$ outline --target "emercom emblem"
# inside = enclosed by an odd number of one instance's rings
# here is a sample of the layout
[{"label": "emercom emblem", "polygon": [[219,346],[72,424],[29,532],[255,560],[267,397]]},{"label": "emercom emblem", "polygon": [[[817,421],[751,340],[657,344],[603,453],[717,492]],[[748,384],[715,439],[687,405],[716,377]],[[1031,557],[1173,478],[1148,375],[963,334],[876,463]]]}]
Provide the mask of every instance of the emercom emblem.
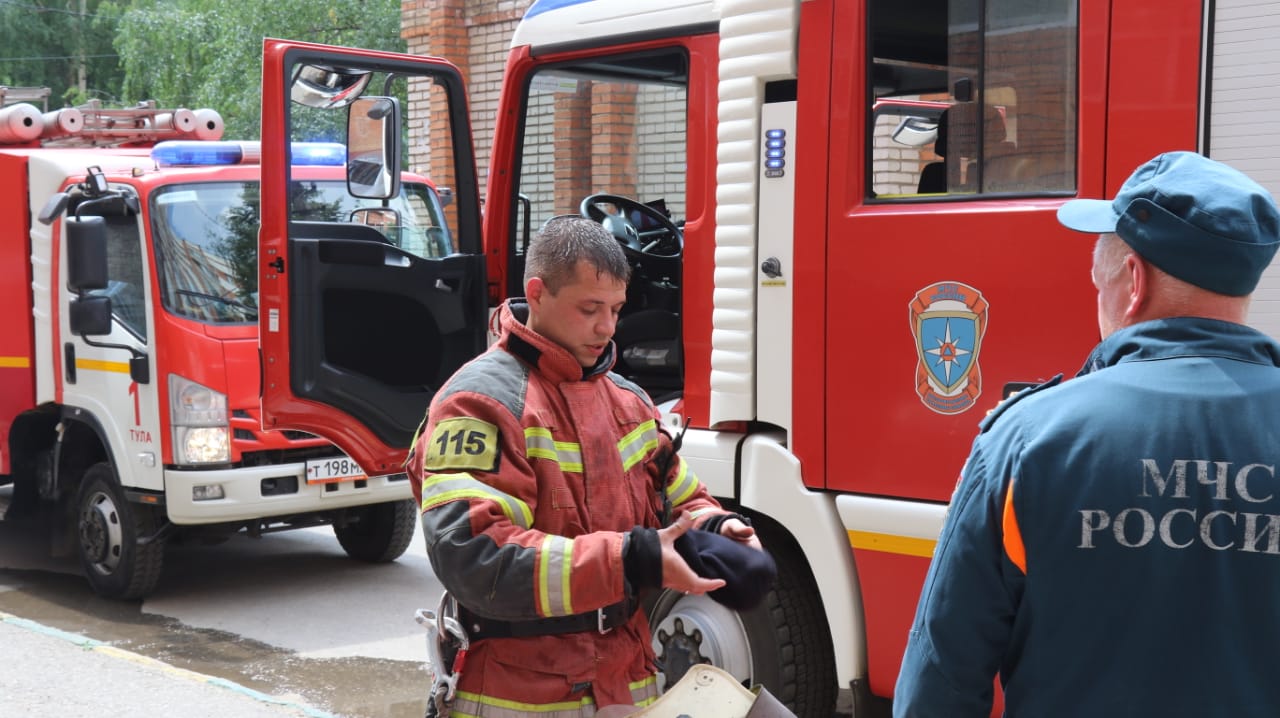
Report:
[{"label": "emercom emblem", "polygon": [[928,286],[918,292],[910,303],[910,316],[917,356],[915,379],[916,391],[924,405],[940,414],[957,414],[971,409],[981,392],[981,374],[979,366],[979,353],[987,325],[987,304],[981,293],[972,287],[958,282],[940,282]]}]

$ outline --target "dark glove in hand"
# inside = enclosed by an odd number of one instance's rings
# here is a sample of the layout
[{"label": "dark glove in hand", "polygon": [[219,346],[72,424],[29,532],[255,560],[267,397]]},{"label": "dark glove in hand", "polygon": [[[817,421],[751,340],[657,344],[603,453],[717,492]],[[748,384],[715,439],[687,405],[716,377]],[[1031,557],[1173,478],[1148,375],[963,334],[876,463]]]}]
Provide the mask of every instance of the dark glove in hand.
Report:
[{"label": "dark glove in hand", "polygon": [[757,606],[772,586],[777,574],[775,562],[766,551],[758,550],[717,533],[693,528],[675,541],[675,548],[688,565],[701,577],[725,579],[726,583],[722,588],[710,592],[708,596],[727,607],[741,611]]}]

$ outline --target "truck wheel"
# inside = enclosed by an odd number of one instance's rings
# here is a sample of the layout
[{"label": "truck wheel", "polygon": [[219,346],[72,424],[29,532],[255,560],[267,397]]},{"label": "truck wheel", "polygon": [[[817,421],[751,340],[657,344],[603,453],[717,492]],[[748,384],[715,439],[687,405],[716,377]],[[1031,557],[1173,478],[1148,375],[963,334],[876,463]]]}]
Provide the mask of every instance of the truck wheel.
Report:
[{"label": "truck wheel", "polygon": [[372,563],[383,563],[393,561],[406,551],[412,540],[418,519],[417,506],[413,499],[401,500],[347,509],[346,523],[334,525],[334,532],[340,544],[351,558]]},{"label": "truck wheel", "polygon": [[762,684],[800,718],[834,716],[837,689],[830,634],[815,583],[804,569],[804,563],[782,553],[775,553],[779,572],[775,585],[758,607],[741,613],[723,606],[703,594],[687,596],[667,589],[660,593],[648,611],[652,642],[660,666],[659,683],[664,688],[678,680],[693,664],[709,663],[728,672],[748,686]]},{"label": "truck wheel", "polygon": [[93,589],[102,596],[115,599],[134,599],[144,596],[154,588],[160,576],[163,560],[164,542],[158,541],[144,545],[137,544],[137,538],[154,534],[159,527],[159,517],[154,508],[128,503],[109,463],[98,463],[86,470],[77,497],[77,520],[78,550],[85,573]]}]

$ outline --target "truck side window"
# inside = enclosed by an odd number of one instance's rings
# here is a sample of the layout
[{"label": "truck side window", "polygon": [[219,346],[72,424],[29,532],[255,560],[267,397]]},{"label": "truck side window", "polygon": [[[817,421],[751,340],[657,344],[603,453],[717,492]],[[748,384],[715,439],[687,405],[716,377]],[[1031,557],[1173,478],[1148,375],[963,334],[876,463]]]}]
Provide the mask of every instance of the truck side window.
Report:
[{"label": "truck side window", "polygon": [[[526,220],[531,234],[555,216],[584,212],[584,199],[605,195],[623,203],[593,200],[586,212],[600,212],[594,218],[624,217],[637,246],[623,244],[633,271],[614,337],[619,357],[614,370],[643,387],[659,402],[681,395],[683,389],[682,278],[683,227],[687,216],[688,58],[684,48],[672,47],[641,52],[592,57],[577,64],[571,62],[542,68],[530,79],[523,124],[522,149],[515,191],[528,201],[516,219],[517,232],[523,232]],[[509,295],[522,294],[524,240],[513,241],[508,259]]]},{"label": "truck side window", "polygon": [[136,216],[106,216],[105,220],[107,229],[108,284],[106,289],[92,291],[90,295],[111,297],[112,315],[132,333],[144,341],[147,339],[146,300],[139,222]]},{"label": "truck side window", "polygon": [[531,199],[533,229],[556,215],[578,213],[582,199],[597,192],[619,195],[647,202],[662,199],[671,218],[683,219],[685,200],[686,90],[683,83],[684,61],[682,54],[672,52],[665,55],[617,59],[610,67],[616,74],[612,78],[599,68],[582,69],[567,67],[540,71],[531,81],[525,118],[524,139],[518,190]]},{"label": "truck side window", "polygon": [[870,196],[880,200],[963,197],[987,194],[1040,194],[1072,191],[1075,187],[1077,14],[1073,0],[946,0],[931,17],[911,19],[907,14],[920,12],[916,6],[890,2],[872,2],[868,26],[873,57],[869,81],[873,96],[870,105],[868,187]]}]

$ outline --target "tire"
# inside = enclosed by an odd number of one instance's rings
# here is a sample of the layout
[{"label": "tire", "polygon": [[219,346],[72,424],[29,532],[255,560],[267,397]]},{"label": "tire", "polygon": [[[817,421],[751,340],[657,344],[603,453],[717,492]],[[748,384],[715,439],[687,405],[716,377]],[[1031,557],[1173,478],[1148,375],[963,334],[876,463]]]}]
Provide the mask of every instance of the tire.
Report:
[{"label": "tire", "polygon": [[373,563],[386,563],[394,560],[405,552],[413,539],[418,519],[417,506],[413,499],[401,500],[348,509],[345,522],[334,526],[335,535],[346,553],[353,559]]},{"label": "tire", "polygon": [[76,498],[77,550],[86,576],[95,592],[107,598],[126,600],[140,598],[151,592],[158,582],[163,565],[164,543],[161,539],[144,545],[138,543],[138,538],[153,535],[159,529],[161,516],[154,508],[128,502],[111,466],[105,462],[89,466],[81,482]]},{"label": "tire", "polygon": [[668,590],[661,591],[648,610],[654,649],[660,666],[659,683],[665,688],[696,663],[709,663],[727,671],[748,687],[761,684],[799,718],[830,718],[835,712],[837,688],[830,634],[815,583],[796,552],[774,552],[778,567],[778,580],[759,606],[740,614],[703,595],[688,596]]}]

